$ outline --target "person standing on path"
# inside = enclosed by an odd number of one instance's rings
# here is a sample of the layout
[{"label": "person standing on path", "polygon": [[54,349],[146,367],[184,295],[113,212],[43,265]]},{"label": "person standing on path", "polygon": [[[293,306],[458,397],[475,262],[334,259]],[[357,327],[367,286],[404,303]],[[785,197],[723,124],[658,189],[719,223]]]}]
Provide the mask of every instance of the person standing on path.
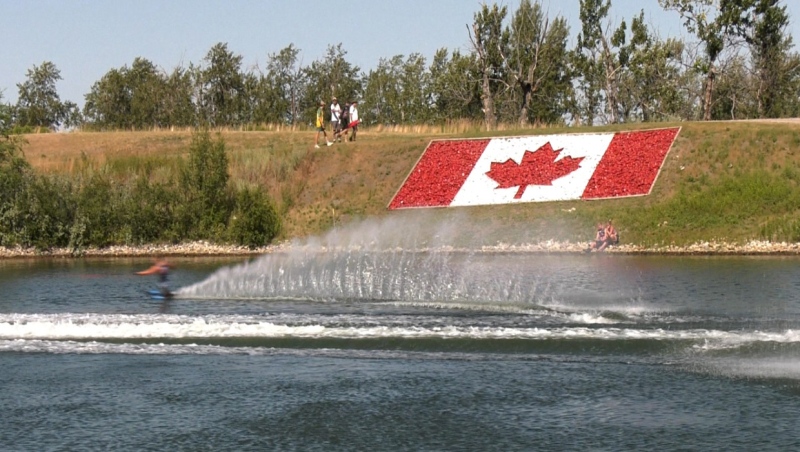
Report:
[{"label": "person standing on path", "polygon": [[324,112],[325,102],[321,100],[316,114],[316,126],[317,132],[315,138],[315,148],[319,148],[318,140],[319,138],[319,134],[322,133],[326,141],[327,146],[331,146],[332,142],[327,140],[327,136],[324,125]]},{"label": "person standing on path", "polygon": [[350,137],[350,141],[356,141],[356,136],[359,122],[360,122],[358,110],[357,105],[357,101],[352,101],[350,106],[349,113],[349,126],[352,130],[352,136]]},{"label": "person standing on path", "polygon": [[343,135],[345,139],[344,141],[346,144],[349,131],[349,114],[350,104],[346,103],[342,108],[340,118],[339,131],[334,134],[334,139],[340,142],[342,141]]},{"label": "person standing on path", "polygon": [[333,96],[331,107],[330,106],[331,114],[331,123],[333,134],[334,140],[333,138],[334,143],[337,139],[337,135],[341,130],[341,117],[342,109],[338,102],[337,98]]}]

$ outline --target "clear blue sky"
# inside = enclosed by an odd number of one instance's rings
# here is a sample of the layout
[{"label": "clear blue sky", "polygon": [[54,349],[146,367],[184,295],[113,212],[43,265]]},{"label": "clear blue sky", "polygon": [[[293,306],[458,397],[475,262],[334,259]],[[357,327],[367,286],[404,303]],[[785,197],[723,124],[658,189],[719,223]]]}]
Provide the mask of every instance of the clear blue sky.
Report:
[{"label": "clear blue sky", "polygon": [[[181,65],[198,64],[214,44],[226,41],[229,50],[242,56],[245,70],[258,65],[263,68],[268,56],[293,43],[300,50],[303,66],[324,57],[327,46],[342,43],[347,59],[365,72],[375,68],[380,58],[419,53],[429,60],[438,48],[469,50],[467,27],[482,2],[477,0],[281,0],[0,0],[0,87],[4,102],[16,103],[17,84],[24,82],[27,70],[49,60],[60,69],[63,79],[57,86],[61,99],[82,104],[92,85],[111,69],[131,64],[136,57],[144,57],[167,71]],[[643,9],[648,21],[662,37],[687,36],[676,13],[661,10],[656,0],[613,0],[609,19],[615,24],[624,18],[629,24],[631,17]],[[541,0],[552,16],[565,16],[574,34],[579,28],[578,0]],[[794,39],[796,51],[800,49],[800,0],[785,0],[792,21],[789,30]],[[515,10],[519,0],[498,1]]]}]

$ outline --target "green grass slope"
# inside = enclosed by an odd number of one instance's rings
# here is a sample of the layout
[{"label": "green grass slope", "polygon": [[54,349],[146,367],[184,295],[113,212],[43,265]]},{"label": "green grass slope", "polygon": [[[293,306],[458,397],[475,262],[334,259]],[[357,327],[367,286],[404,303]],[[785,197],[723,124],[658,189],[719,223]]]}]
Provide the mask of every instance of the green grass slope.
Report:
[{"label": "green grass slope", "polygon": [[[708,241],[743,243],[752,240],[800,242],[800,121],[768,122],[724,122],[636,125],[595,128],[556,128],[484,132],[464,129],[455,133],[430,129],[395,131],[368,129],[359,132],[358,141],[313,149],[313,131],[223,131],[233,183],[266,186],[284,215],[283,239],[310,236],[368,219],[398,220],[397,225],[410,223],[436,228],[447,224],[448,243],[515,244],[552,240],[576,242],[592,239],[594,223],[612,218],[624,242],[643,246],[684,245]],[[431,139],[466,137],[572,133],[669,127],[682,127],[650,196],[605,200],[518,204],[513,205],[390,211],[385,208]],[[28,159],[40,172],[69,173],[90,165],[123,178],[140,168],[157,168],[152,177],[175,178],[174,162],[185,157],[192,134],[187,131],[164,131],[28,135],[24,149]]]}]

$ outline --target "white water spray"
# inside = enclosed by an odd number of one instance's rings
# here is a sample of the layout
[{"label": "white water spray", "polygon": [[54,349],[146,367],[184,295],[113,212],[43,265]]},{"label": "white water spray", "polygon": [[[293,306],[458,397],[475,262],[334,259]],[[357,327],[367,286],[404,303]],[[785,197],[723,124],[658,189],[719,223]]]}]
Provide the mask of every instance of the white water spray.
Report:
[{"label": "white water spray", "polygon": [[477,245],[453,246],[454,238],[468,220],[465,216],[452,217],[444,221],[433,221],[425,212],[368,220],[331,231],[324,235],[294,242],[284,250],[265,255],[251,262],[220,269],[204,281],[182,289],[180,295],[201,298],[296,298],[326,301],[335,300],[367,300],[424,302],[441,301],[454,302],[475,301],[511,303],[531,303],[547,287],[538,287],[538,278],[516,260],[508,255],[477,253]]}]

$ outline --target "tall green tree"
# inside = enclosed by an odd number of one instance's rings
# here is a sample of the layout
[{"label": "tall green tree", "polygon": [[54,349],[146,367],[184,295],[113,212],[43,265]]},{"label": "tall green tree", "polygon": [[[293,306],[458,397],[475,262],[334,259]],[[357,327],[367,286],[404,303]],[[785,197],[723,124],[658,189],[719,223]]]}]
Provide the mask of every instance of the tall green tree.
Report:
[{"label": "tall green tree", "polygon": [[305,70],[300,66],[299,59],[300,50],[292,44],[282,49],[278,53],[270,54],[268,58],[265,77],[271,93],[276,122],[295,125],[301,120],[302,110],[302,101],[305,95],[307,83],[307,75]]},{"label": "tall green tree", "polygon": [[[593,0],[580,0],[580,13],[582,29],[577,36],[577,44],[571,55],[575,89],[570,103],[572,120],[576,125],[586,124],[593,125],[603,103],[603,76],[604,70],[596,43],[596,39],[592,39],[596,26],[601,26],[601,20],[607,16],[610,4],[606,4],[599,10],[600,4]],[[589,36],[584,38],[584,33]],[[586,32],[582,28],[587,28]]]},{"label": "tall green tree", "polygon": [[757,81],[757,103],[759,117],[775,117],[797,114],[798,103],[796,90],[799,68],[797,54],[791,54],[792,38],[786,31],[789,24],[789,17],[785,5],[781,5],[779,0],[757,0],[754,7],[754,18],[746,34],[746,39],[750,48]]},{"label": "tall green tree", "polygon": [[130,66],[110,70],[97,82],[92,87],[86,98],[84,109],[84,115],[93,126],[100,128],[120,128],[141,130],[149,128],[191,124],[192,120],[186,117],[192,115],[185,110],[192,110],[189,86],[185,79],[181,82],[182,73],[180,67],[168,77],[150,61],[144,58],[137,57]]},{"label": "tall green tree", "polygon": [[209,124],[215,126],[222,126],[239,125],[245,122],[246,117],[243,113],[246,102],[244,79],[241,69],[243,56],[232,53],[228,48],[227,43],[217,43],[209,51],[204,58],[205,66],[198,72],[199,98],[199,108],[204,120]]},{"label": "tall green tree", "polygon": [[508,55],[501,52],[509,78],[509,87],[515,91],[514,100],[517,106],[517,120],[520,125],[528,125],[531,121],[549,123],[559,121],[564,114],[564,103],[571,84],[567,45],[569,30],[565,19],[558,17],[552,22],[546,17],[541,5],[538,1],[522,0],[518,8],[514,13],[510,25]]},{"label": "tall green tree", "polygon": [[0,139],[7,136],[10,129],[12,125],[12,120],[13,110],[12,106],[8,104],[3,102],[3,93],[4,92],[0,91]]},{"label": "tall green tree", "polygon": [[430,103],[431,96],[430,87],[430,74],[427,68],[425,58],[419,54],[414,53],[404,60],[403,55],[397,55],[389,59],[381,59],[376,69],[369,72],[365,80],[364,103],[369,106],[369,117],[373,122],[389,124],[418,124],[425,123],[431,118]]},{"label": "tall green tree", "polygon": [[680,118],[687,105],[686,97],[681,94],[685,81],[682,77],[682,57],[684,50],[684,42],[672,38],[662,41],[656,38],[645,22],[644,13],[642,10],[639,15],[634,17],[631,24],[631,37],[626,49],[628,58],[626,71],[622,75],[620,83],[620,108],[624,120],[645,122]]},{"label": "tall green tree", "polygon": [[714,100],[711,113],[712,119],[725,120],[732,120],[759,117],[757,102],[757,84],[747,63],[747,58],[743,55],[738,55],[726,60],[719,68],[719,74],[715,79],[713,96]]},{"label": "tall green tree", "polygon": [[167,126],[178,126],[182,127],[198,125],[197,116],[197,107],[193,99],[194,88],[193,79],[191,70],[177,65],[165,78],[164,85],[165,90],[162,94],[160,101],[161,107],[159,107]]},{"label": "tall green tree", "polygon": [[482,108],[480,84],[480,71],[476,59],[472,54],[463,54],[455,49],[450,55],[446,48],[440,48],[435,54],[429,68],[431,83],[430,87],[432,107],[432,121],[439,123],[461,119],[480,120],[486,120]]},{"label": "tall green tree", "polygon": [[[314,61],[304,70],[307,83],[304,103],[306,115],[306,121],[311,122],[314,118],[316,107],[320,101],[329,103],[333,97],[337,97],[343,102],[350,100],[356,100],[363,94],[362,79],[360,72],[360,68],[346,60],[347,53],[341,43],[335,46],[328,46],[326,55],[323,59]],[[362,105],[361,110],[366,111]]]},{"label": "tall green tree", "polygon": [[[586,88],[586,98],[590,100],[590,107],[586,114],[596,114],[593,96],[599,95],[609,123],[617,123],[621,120],[619,95],[620,81],[628,63],[628,50],[626,44],[627,23],[623,20],[613,32],[609,32],[610,26],[605,24],[611,4],[609,0],[580,0],[580,17],[582,25],[581,33],[578,35],[576,52],[579,71],[584,80]],[[591,124],[594,118],[588,118]]]},{"label": "tall green tree", "polygon": [[32,175],[32,170],[29,164],[24,158],[21,145],[21,139],[17,136],[10,135],[10,130],[12,126],[11,106],[2,102],[2,94],[0,91],[0,245],[6,246],[16,244],[18,231],[23,227],[20,211],[20,200]]},{"label": "tall green tree", "polygon": [[749,25],[751,20],[752,9],[756,0],[658,0],[663,9],[678,11],[684,21],[684,25],[689,32],[695,34],[702,44],[704,50],[702,57],[697,59],[694,64],[695,70],[705,75],[703,98],[703,120],[710,120],[712,116],[714,84],[718,73],[717,62],[723,51],[733,38],[742,36]]},{"label": "tall green tree", "polygon": [[66,120],[71,108],[61,101],[55,84],[62,79],[60,70],[51,61],[45,61],[40,65],[28,70],[25,83],[17,84],[18,90],[18,101],[16,107],[17,123],[22,126],[57,128]]},{"label": "tall green tree", "polygon": [[137,56],[133,62],[130,68],[125,71],[126,82],[130,96],[130,119],[131,126],[140,129],[151,127],[163,127],[168,125],[167,118],[164,114],[164,109],[161,102],[166,93],[166,86],[164,78],[155,65],[151,61]]},{"label": "tall green tree", "polygon": [[508,11],[506,6],[499,7],[496,3],[491,6],[483,4],[480,11],[475,14],[469,35],[480,76],[481,99],[486,127],[492,129],[496,127],[497,121],[497,114],[495,106],[495,96],[500,89],[505,78],[502,54],[507,47],[509,38],[508,31],[502,26]]},{"label": "tall green tree", "polygon": [[399,81],[402,93],[400,112],[401,121],[406,124],[422,124],[427,122],[431,118],[430,109],[431,90],[430,89],[431,79],[426,60],[420,53],[411,53],[403,63]]},{"label": "tall green tree", "polygon": [[85,96],[84,115],[87,121],[95,127],[102,129],[110,128],[115,129],[130,127],[131,95],[124,68],[109,70],[101,79],[93,84],[89,93]]},{"label": "tall green tree", "polygon": [[370,70],[365,79],[364,103],[370,106],[370,117],[376,122],[383,124],[398,124],[402,122],[401,105],[403,95],[399,80],[402,69],[403,55],[396,55],[389,59],[381,58],[374,70]]}]

